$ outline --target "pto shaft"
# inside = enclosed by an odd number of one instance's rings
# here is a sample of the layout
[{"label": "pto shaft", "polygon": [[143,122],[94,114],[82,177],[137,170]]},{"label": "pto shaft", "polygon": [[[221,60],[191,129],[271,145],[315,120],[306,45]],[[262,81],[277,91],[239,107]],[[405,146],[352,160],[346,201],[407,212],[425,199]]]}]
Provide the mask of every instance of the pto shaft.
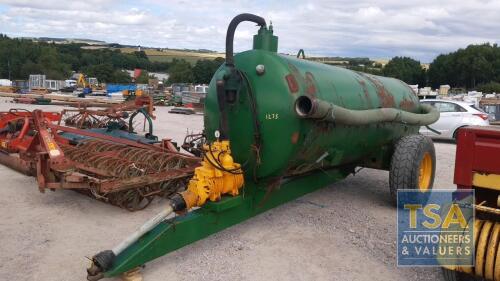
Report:
[{"label": "pto shaft", "polygon": [[133,233],[116,246],[111,250],[106,250],[99,253],[95,255],[92,259],[92,263],[91,267],[86,270],[88,274],[87,278],[89,281],[93,281],[98,280],[104,277],[102,274],[111,268],[116,257],[117,256],[134,243],[141,237],[148,232],[154,228],[158,225],[174,212],[175,203],[168,205],[165,209],[147,221]]},{"label": "pto shaft", "polygon": [[170,205],[161,212],[147,221],[133,233],[119,244],[112,249],[112,251],[115,255],[118,255],[131,245],[137,241],[143,235],[151,230],[164,220],[171,214],[173,213],[173,207]]}]

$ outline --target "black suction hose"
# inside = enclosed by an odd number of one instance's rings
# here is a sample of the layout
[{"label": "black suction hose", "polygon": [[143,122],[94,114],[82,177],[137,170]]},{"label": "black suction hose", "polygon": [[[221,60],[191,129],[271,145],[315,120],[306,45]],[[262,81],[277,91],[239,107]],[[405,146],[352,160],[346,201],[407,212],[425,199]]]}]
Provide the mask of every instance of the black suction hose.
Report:
[{"label": "black suction hose", "polygon": [[226,65],[230,66],[234,66],[234,62],[233,45],[235,31],[239,23],[246,21],[254,22],[260,26],[266,26],[265,19],[259,16],[252,14],[247,13],[243,13],[233,18],[228,27],[226,37]]},{"label": "black suction hose", "polygon": [[233,44],[235,32],[237,27],[241,22],[248,21],[253,22],[260,26],[266,26],[265,18],[252,14],[244,13],[233,18],[228,27],[226,37],[226,59],[225,64],[228,70],[227,76],[216,81],[216,87],[218,104],[221,114],[220,125],[219,123],[220,136],[223,140],[228,138],[228,124],[226,109],[226,103],[233,103],[236,98],[237,91],[234,89],[227,89],[225,80],[229,77],[239,77],[234,68],[234,53]]}]

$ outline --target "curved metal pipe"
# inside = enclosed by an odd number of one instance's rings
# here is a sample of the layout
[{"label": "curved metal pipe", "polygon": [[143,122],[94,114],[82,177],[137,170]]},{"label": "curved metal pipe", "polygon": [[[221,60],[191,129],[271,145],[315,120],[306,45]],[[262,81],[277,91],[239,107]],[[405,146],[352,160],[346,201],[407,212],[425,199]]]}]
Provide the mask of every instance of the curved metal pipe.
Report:
[{"label": "curved metal pipe", "polygon": [[302,49],[301,48],[298,52],[296,57],[299,58],[300,58],[301,54],[302,55],[302,59],[306,59],[304,50]]},{"label": "curved metal pipe", "polygon": [[235,31],[239,23],[246,21],[254,22],[260,26],[266,26],[265,19],[259,16],[252,14],[246,13],[242,13],[244,14],[240,14],[233,18],[228,27],[226,37],[226,65],[230,66],[234,66],[234,61],[233,44]]},{"label": "curved metal pipe", "polygon": [[414,113],[394,108],[382,108],[363,110],[355,110],[349,109],[318,99],[313,99],[307,96],[300,96],[295,103],[295,110],[298,116],[302,118],[307,118],[347,125],[366,125],[384,122],[392,122],[423,126],[429,125],[437,121],[440,115],[436,108],[426,104],[420,104],[421,113]]},{"label": "curved metal pipe", "polygon": [[149,134],[146,137],[155,138],[153,134],[153,122],[149,114],[142,108],[132,113],[132,114],[129,119],[129,133],[134,133],[133,122],[135,117],[140,113],[142,113],[146,119],[148,123],[149,130]]}]

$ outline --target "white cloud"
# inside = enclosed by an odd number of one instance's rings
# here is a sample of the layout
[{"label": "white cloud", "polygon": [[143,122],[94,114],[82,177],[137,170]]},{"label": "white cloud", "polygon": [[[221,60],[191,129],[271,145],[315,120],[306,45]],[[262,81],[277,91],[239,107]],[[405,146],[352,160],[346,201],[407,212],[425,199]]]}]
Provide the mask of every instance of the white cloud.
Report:
[{"label": "white cloud", "polygon": [[13,7],[24,7],[37,9],[58,10],[78,10],[83,12],[112,7],[113,4],[117,4],[121,1],[107,0],[97,0],[75,1],[46,0],[42,1],[22,0],[1,0],[0,4],[4,4]]},{"label": "white cloud", "polygon": [[378,20],[384,17],[385,17],[385,15],[383,11],[378,7],[369,6],[371,7],[361,8],[356,11],[355,16],[357,20],[364,20],[373,21]]},{"label": "white cloud", "polygon": [[[262,16],[275,25],[275,34],[280,37],[279,48],[281,52],[295,53],[299,48],[304,48],[308,54],[349,56],[388,57],[399,55],[409,55],[424,61],[431,61],[438,53],[449,52],[472,43],[498,42],[500,0],[471,0],[467,1],[441,0],[427,0],[415,1],[385,0],[373,2],[355,2],[351,0],[325,1],[256,1],[200,0],[196,1],[178,0],[146,0],[126,1],[108,0],[62,1],[52,0],[38,1],[0,0],[0,31],[12,36],[82,37],[126,44],[178,48],[200,48],[224,51],[225,31],[232,17],[243,12],[251,12]],[[253,24],[243,23],[235,35],[235,49],[239,51],[251,48],[252,35],[257,31]]]}]

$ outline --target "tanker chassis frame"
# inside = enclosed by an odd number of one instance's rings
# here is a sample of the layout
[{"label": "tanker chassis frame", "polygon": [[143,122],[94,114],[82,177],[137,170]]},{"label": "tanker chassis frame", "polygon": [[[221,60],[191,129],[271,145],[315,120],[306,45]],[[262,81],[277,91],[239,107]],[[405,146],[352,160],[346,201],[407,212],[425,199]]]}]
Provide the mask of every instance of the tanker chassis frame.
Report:
[{"label": "tanker chassis frame", "polygon": [[95,280],[117,276],[142,265],[149,261],[174,251],[180,248],[237,224],[275,207],[327,186],[346,177],[351,172],[336,169],[334,170],[316,172],[293,179],[283,179],[279,189],[274,189],[270,195],[264,183],[246,183],[243,194],[235,197],[225,197],[217,202],[209,202],[199,209],[165,221],[143,236],[138,241],[116,257],[112,267],[98,278],[88,280]]},{"label": "tanker chassis frame", "polygon": [[[251,218],[273,208],[294,200],[307,194],[329,186],[334,183],[343,179],[356,172],[356,166],[351,165],[332,167],[327,170],[316,170],[306,174],[287,177],[258,182],[246,181],[239,196],[223,196],[220,201],[208,202],[196,210],[177,212],[176,216],[162,221],[135,241],[112,259],[112,263],[108,260],[99,261],[99,254],[93,257],[94,264],[107,265],[107,269],[101,272],[95,265],[87,269],[87,280],[92,281],[121,276],[123,280],[134,280],[131,276],[141,276],[139,270],[148,262]],[[390,147],[383,147],[377,155],[372,155],[363,163],[358,163],[359,166],[387,170],[391,165],[391,157],[394,153]],[[429,170],[425,172],[433,179],[434,171]],[[414,140],[412,136],[401,140]],[[424,137],[420,135],[416,137]]]}]

